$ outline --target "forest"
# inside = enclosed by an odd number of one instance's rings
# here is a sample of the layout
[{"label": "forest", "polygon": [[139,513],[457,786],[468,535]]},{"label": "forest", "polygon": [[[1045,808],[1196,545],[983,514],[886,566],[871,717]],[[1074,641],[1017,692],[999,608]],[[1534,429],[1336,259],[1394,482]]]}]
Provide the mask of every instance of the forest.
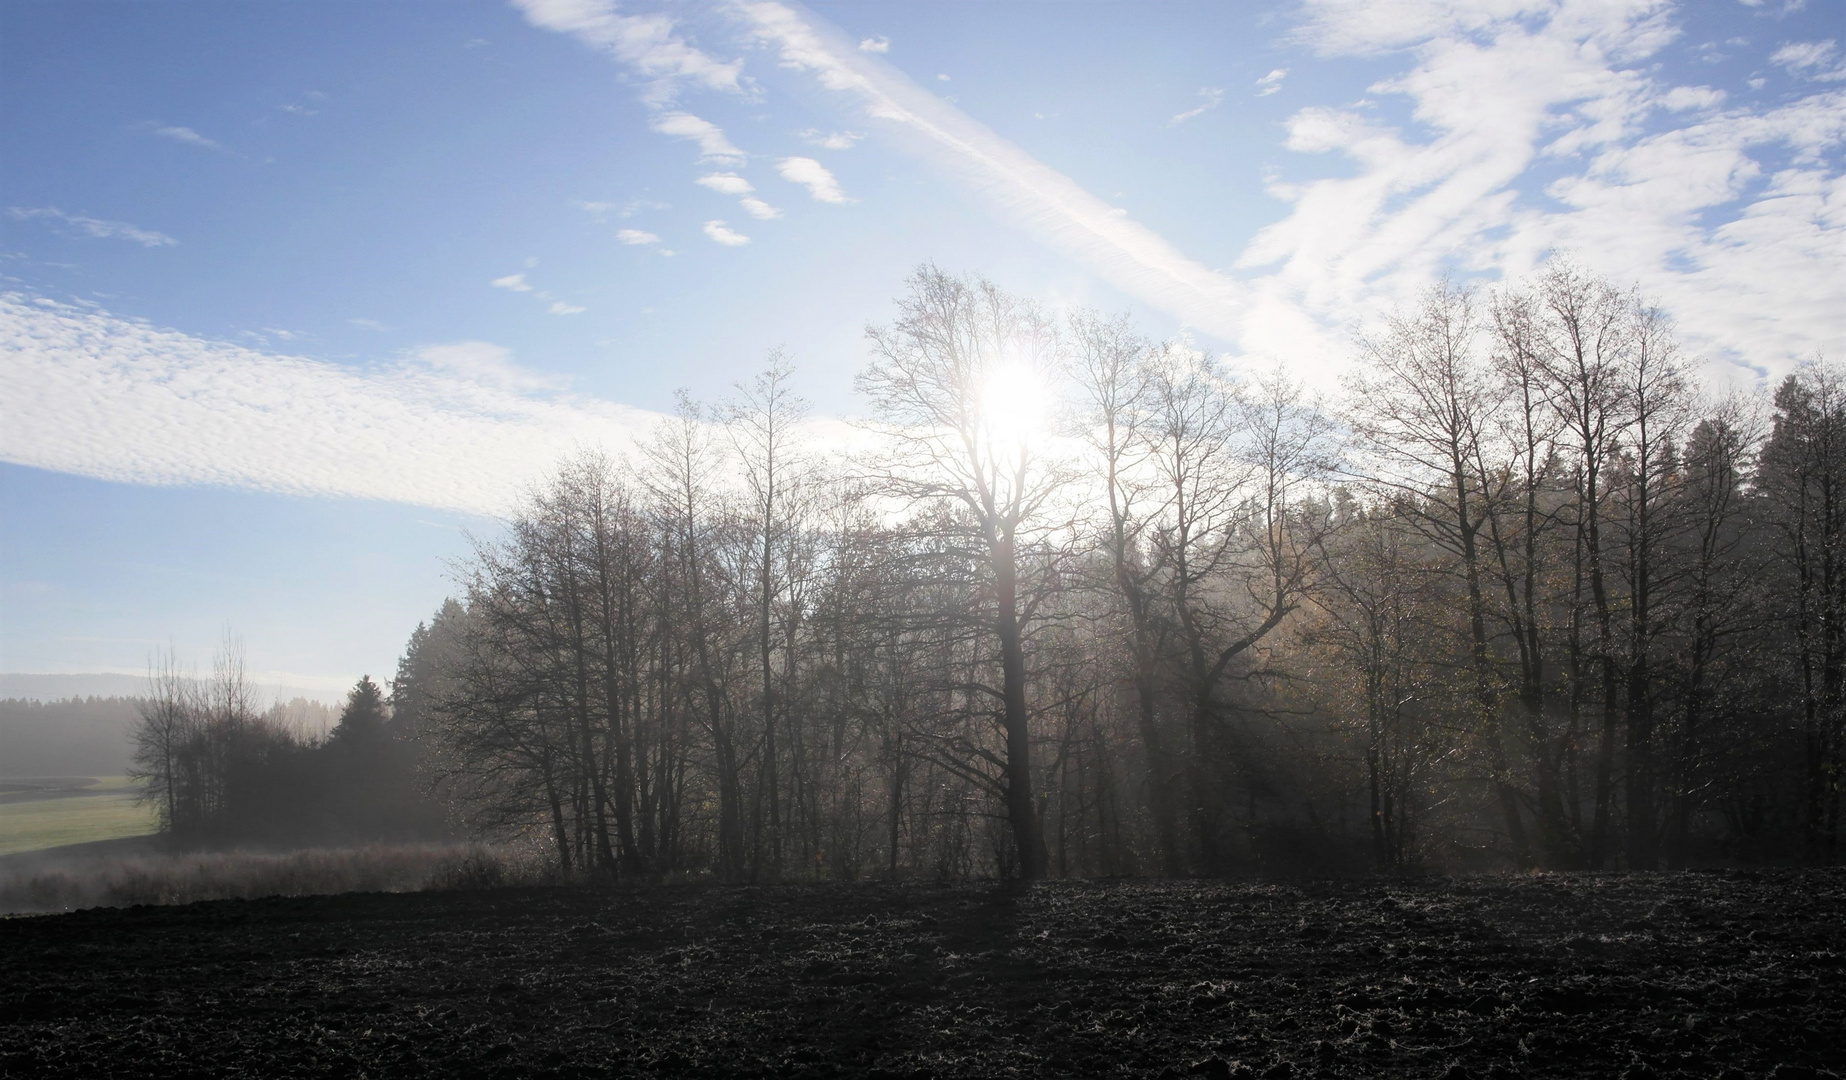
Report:
[{"label": "forest", "polygon": [[1714,394],[1649,299],[1556,256],[1526,281],[1479,291],[1439,282],[1387,323],[1363,331],[1339,394],[1316,398],[1282,366],[1254,371],[1089,311],[1059,315],[982,279],[919,268],[888,323],[869,327],[857,426],[814,420],[781,353],[726,403],[681,405],[625,457],[588,449],[557,466],[457,573],[458,595],[413,633],[387,693],[365,679],[325,741],[294,734],[241,699],[234,663],[201,683],[163,664],[140,711],[137,763],[174,834],[482,835],[539,846],[563,873],[603,879],[854,880],[1380,873],[1510,868],[1638,869],[1746,862],[1832,864],[1837,858],[1846,673],[1846,370],[1815,357],[1768,391]]},{"label": "forest", "polygon": [[182,671],[171,652],[154,657],[146,694],[137,700],[131,777],[142,781],[142,797],[156,807],[162,832],[187,846],[204,847],[319,845],[388,840],[408,841],[442,839],[450,834],[447,814],[418,774],[419,747],[395,724],[383,692],[367,675],[351,691],[335,725],[324,731],[328,707],[301,699],[260,708],[235,638],[228,634],[207,679]]}]

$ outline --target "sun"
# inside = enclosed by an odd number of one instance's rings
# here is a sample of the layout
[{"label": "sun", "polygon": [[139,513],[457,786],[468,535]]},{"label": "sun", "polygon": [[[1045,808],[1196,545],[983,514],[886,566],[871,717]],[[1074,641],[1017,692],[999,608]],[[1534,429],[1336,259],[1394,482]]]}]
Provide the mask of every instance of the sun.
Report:
[{"label": "sun", "polygon": [[990,370],[982,382],[979,405],[980,421],[984,434],[996,450],[1028,450],[1040,444],[1047,433],[1047,388],[1038,373],[1025,364],[1008,363]]}]

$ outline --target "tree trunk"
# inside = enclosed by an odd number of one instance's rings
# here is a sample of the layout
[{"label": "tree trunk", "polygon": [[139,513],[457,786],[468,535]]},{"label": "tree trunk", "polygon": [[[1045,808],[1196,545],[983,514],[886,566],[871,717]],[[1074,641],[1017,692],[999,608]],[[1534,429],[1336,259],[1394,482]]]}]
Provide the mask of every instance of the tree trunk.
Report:
[{"label": "tree trunk", "polygon": [[1009,823],[1019,855],[1021,876],[1027,880],[1038,880],[1048,876],[1048,854],[1044,846],[1032,791],[1029,720],[1025,689],[1026,675],[1022,637],[1018,617],[1017,586],[1014,539],[1009,533],[996,533],[991,549],[996,588],[998,635],[1000,639],[1003,681],[1003,724],[1006,741],[1005,783]]}]

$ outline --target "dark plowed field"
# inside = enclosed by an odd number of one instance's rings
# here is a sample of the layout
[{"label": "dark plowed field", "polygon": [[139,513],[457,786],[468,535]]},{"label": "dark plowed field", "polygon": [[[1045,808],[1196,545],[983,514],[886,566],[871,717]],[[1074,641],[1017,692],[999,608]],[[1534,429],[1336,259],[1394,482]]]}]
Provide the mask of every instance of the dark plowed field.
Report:
[{"label": "dark plowed field", "polygon": [[1312,1076],[1813,1076],[1846,1069],[1846,872],[1560,876],[1287,886],[1137,882],[1056,884],[1011,891],[990,887],[694,887],[596,893],[561,889],[235,901],[0,921],[0,1076],[23,1077],[250,1075],[498,1077],[640,1075],[681,1077]]}]

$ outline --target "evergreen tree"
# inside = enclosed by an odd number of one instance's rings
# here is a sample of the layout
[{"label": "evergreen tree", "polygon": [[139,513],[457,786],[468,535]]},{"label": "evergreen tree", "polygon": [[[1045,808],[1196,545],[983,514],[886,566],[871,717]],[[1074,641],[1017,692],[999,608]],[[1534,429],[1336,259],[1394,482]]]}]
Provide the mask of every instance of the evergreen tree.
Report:
[{"label": "evergreen tree", "polygon": [[330,738],[331,745],[352,748],[377,744],[384,740],[388,718],[384,698],[377,684],[365,675],[348,694],[347,703]]}]

